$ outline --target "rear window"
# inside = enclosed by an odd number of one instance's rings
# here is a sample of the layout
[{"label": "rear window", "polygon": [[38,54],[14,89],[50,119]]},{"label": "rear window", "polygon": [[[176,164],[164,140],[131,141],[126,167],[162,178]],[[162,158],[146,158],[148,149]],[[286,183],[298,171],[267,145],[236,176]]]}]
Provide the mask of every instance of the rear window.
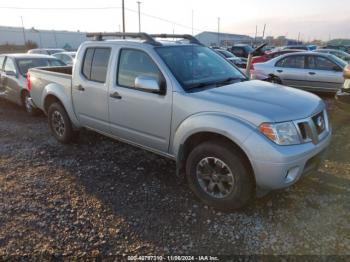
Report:
[{"label": "rear window", "polygon": [[65,66],[65,64],[61,61],[57,59],[45,58],[24,58],[20,59],[17,59],[17,64],[21,75],[25,76],[29,69],[32,68],[38,67],[55,66]]},{"label": "rear window", "polygon": [[83,62],[82,73],[87,79],[92,81],[104,83],[106,81],[106,77],[108,65],[110,54],[110,49],[108,48],[87,48],[85,52],[84,60]]}]

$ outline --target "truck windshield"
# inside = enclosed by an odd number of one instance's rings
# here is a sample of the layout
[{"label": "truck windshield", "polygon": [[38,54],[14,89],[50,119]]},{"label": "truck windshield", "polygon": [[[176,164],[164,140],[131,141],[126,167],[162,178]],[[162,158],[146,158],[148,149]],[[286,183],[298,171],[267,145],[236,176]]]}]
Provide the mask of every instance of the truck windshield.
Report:
[{"label": "truck windshield", "polygon": [[17,59],[17,64],[21,75],[25,76],[29,69],[32,68],[38,67],[57,66],[65,66],[65,64],[59,60],[58,59],[44,58],[22,58],[24,59],[19,58],[21,59]]},{"label": "truck windshield", "polygon": [[213,85],[217,86],[220,85],[229,84],[233,81],[241,81],[246,80],[246,77],[235,67],[209,48],[202,46],[196,46],[165,46],[156,48],[157,52],[170,69],[176,78],[185,90],[206,87]]}]

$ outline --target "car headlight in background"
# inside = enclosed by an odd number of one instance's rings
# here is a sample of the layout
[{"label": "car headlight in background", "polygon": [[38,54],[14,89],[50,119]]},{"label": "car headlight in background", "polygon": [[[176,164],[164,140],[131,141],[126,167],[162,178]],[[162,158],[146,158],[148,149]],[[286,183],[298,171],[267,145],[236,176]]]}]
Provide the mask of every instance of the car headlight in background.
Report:
[{"label": "car headlight in background", "polygon": [[260,132],[264,134],[267,137],[274,142],[279,145],[291,145],[300,144],[301,142],[296,128],[293,122],[284,122],[282,123],[262,123],[259,127]]}]

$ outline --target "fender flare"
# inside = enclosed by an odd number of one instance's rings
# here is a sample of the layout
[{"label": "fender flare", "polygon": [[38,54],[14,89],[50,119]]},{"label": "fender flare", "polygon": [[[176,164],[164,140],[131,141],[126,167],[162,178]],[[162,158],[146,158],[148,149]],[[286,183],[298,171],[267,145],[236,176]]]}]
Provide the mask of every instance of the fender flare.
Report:
[{"label": "fender flare", "polygon": [[45,102],[48,96],[53,96],[57,98],[63,106],[65,109],[72,123],[75,128],[79,128],[80,124],[76,116],[74,111],[70,92],[68,95],[66,88],[62,88],[62,86],[58,86],[57,84],[53,83],[51,83],[46,86],[43,91],[42,95],[41,102],[43,109],[44,109]]},{"label": "fender flare", "polygon": [[178,175],[182,167],[181,164],[183,156],[183,151],[186,141],[193,135],[200,133],[206,132],[220,135],[228,139],[238,146],[246,155],[250,161],[248,150],[244,144],[245,141],[255,129],[254,125],[248,122],[230,115],[216,112],[205,112],[190,116],[179,124],[173,135],[172,143],[170,146],[170,153],[175,156],[177,164],[177,173]]}]

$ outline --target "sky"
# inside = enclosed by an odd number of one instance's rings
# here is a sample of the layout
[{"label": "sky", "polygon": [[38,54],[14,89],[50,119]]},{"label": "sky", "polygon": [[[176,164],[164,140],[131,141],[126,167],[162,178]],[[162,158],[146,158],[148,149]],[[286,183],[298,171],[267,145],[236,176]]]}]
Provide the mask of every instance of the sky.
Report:
[{"label": "sky", "polygon": [[[258,36],[262,36],[264,24],[266,24],[265,36],[275,36],[284,35],[295,40],[299,33],[302,40],[306,41],[316,39],[327,40],[335,38],[350,38],[350,6],[348,0],[218,0],[214,1],[186,0],[141,0],[141,31],[152,33],[192,33],[192,20],[193,22],[193,34],[197,34],[203,31],[218,31],[218,18],[220,18],[219,28],[220,32],[255,35],[256,25],[258,29]],[[84,31],[117,31],[122,30],[122,14],[121,10],[122,0],[83,0],[78,1],[68,0],[53,1],[41,0],[12,0],[0,2],[0,25],[9,26],[22,26],[21,15],[26,28]],[[126,27],[126,32],[138,32],[137,0],[125,0],[126,11],[125,15]]]}]

